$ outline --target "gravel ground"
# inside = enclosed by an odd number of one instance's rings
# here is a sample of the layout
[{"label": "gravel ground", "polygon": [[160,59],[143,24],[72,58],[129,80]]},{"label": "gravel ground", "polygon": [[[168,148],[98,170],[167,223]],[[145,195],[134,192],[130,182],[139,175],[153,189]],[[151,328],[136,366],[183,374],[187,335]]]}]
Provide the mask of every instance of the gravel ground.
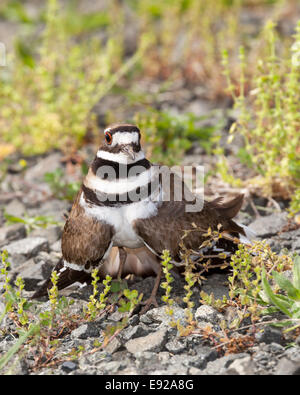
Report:
[{"label": "gravel ground", "polygon": [[[300,339],[291,342],[284,337],[280,329],[264,325],[256,328],[253,344],[239,353],[226,355],[196,333],[181,337],[175,328],[170,325],[170,319],[165,311],[166,307],[160,302],[158,308],[153,308],[143,315],[135,314],[130,318],[128,326],[112,339],[104,350],[95,350],[95,340],[102,343],[104,330],[110,325],[115,325],[123,318],[122,314],[114,310],[105,317],[92,322],[83,322],[64,337],[56,356],[62,356],[62,362],[52,367],[47,367],[31,372],[32,356],[24,355],[14,357],[7,368],[18,374],[158,374],[177,375],[234,374],[300,374]],[[70,203],[52,197],[49,187],[43,180],[45,171],[52,171],[61,166],[61,155],[56,152],[40,158],[33,158],[25,171],[18,170],[13,162],[3,183],[0,197],[1,207],[0,248],[8,251],[11,264],[10,276],[14,279],[20,274],[25,281],[25,295],[30,295],[48,276],[61,255],[60,240],[64,219],[63,215],[70,207]],[[281,232],[288,222],[286,214],[282,212],[256,218],[250,218],[250,227],[255,230],[259,238],[266,238],[276,251],[285,248],[300,253],[300,229]],[[208,325],[216,332],[220,331],[220,322],[227,319],[235,313],[229,309],[223,314],[206,305],[200,305],[199,294],[200,289],[196,287],[193,294],[194,308],[194,316],[200,328],[204,328]],[[18,216],[49,215],[59,221],[60,225],[50,225],[47,229],[38,228],[29,232],[24,224],[7,225],[3,216],[4,208],[7,213]],[[228,273],[215,272],[208,274],[202,286],[202,290],[219,298],[228,293],[227,279]],[[175,301],[174,318],[184,325],[184,280],[178,276],[173,284],[172,295]],[[82,311],[91,292],[91,285],[80,289],[74,286],[61,292],[70,300],[74,300],[72,312]],[[129,287],[143,293],[145,298],[149,296],[155,279],[150,277],[145,279],[133,278],[128,281]],[[4,354],[18,340],[8,332],[12,325],[8,319],[1,324],[6,329],[0,337],[0,355]],[[75,349],[85,350],[73,360],[63,361],[63,356]],[[249,224],[249,216],[244,216],[246,210],[242,210],[241,218],[246,218]],[[49,308],[49,302],[43,301],[43,309]],[[5,306],[1,302],[0,311]],[[160,289],[159,296],[164,292]]]}]

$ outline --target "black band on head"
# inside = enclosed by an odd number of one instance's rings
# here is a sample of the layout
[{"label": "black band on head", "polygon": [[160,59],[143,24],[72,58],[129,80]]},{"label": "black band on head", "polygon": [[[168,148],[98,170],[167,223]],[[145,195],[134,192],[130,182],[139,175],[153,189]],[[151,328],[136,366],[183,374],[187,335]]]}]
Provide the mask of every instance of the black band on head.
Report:
[{"label": "black band on head", "polygon": [[104,130],[107,131],[113,135],[114,133],[119,132],[136,132],[140,134],[140,131],[138,127],[134,125],[126,124],[121,124],[117,125],[113,125]]},{"label": "black band on head", "polygon": [[93,174],[97,175],[97,172],[99,168],[103,166],[108,167],[112,167],[113,171],[114,172],[111,173],[116,175],[116,179],[123,178],[127,178],[132,172],[131,170],[135,167],[142,168],[146,169],[144,171],[148,170],[151,166],[150,162],[145,158],[133,163],[129,164],[124,164],[96,157],[93,162],[91,166],[91,171],[92,169]]}]

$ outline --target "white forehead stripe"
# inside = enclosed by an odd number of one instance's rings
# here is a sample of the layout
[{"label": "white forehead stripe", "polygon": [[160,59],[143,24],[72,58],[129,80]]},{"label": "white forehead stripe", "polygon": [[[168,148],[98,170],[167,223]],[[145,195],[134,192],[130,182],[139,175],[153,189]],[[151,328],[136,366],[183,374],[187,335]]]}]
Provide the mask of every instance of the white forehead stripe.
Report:
[{"label": "white forehead stripe", "polygon": [[138,132],[117,132],[112,135],[112,142],[111,146],[119,145],[124,144],[138,143],[139,141],[139,136]]},{"label": "white forehead stripe", "polygon": [[138,151],[140,152],[136,153],[135,158],[136,159],[132,160],[126,154],[122,152],[116,153],[109,152],[107,151],[99,150],[97,153],[97,157],[100,158],[111,161],[116,162],[123,164],[130,164],[136,162],[145,158],[145,156],[143,151]]}]

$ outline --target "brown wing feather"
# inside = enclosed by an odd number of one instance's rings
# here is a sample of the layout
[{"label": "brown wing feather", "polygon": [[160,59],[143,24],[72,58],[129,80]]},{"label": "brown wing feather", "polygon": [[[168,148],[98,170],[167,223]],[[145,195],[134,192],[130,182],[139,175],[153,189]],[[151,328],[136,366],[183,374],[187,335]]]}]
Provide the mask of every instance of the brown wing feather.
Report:
[{"label": "brown wing feather", "polygon": [[[217,230],[218,223],[222,225],[222,230],[229,232],[240,233],[244,234],[243,229],[232,220],[228,218],[233,213],[233,209],[229,216],[230,207],[228,214],[225,208],[226,217],[218,204],[218,208],[209,202],[204,202],[204,206],[202,210],[198,212],[185,212],[186,202],[172,202],[163,202],[162,206],[159,208],[156,216],[150,218],[135,220],[134,227],[137,233],[144,241],[149,246],[158,254],[161,254],[164,249],[168,249],[174,259],[179,259],[180,243],[186,231],[191,230],[184,238],[184,243],[187,248],[196,249],[200,246],[205,239],[204,235],[207,231],[209,227],[213,230]],[[198,229],[195,231],[194,223]]]},{"label": "brown wing feather", "polygon": [[110,243],[114,233],[113,228],[111,225],[101,222],[85,214],[84,209],[79,204],[79,200],[81,192],[79,192],[68,219],[65,225],[62,237],[62,248],[63,258],[68,262],[83,266],[90,262],[97,262],[102,259]]},{"label": "brown wing feather", "polygon": [[241,194],[231,200],[227,202],[223,202],[223,198],[221,197],[217,198],[211,202],[209,202],[206,204],[212,208],[215,208],[220,215],[221,216],[228,219],[231,219],[237,215],[241,208],[244,200],[244,196],[245,195]]},{"label": "brown wing feather", "polygon": [[[81,192],[80,190],[64,227],[62,238],[62,251],[63,257],[54,269],[59,273],[59,277],[57,285],[58,289],[62,289],[76,282],[83,283],[90,280],[90,274],[85,272],[84,269],[89,269],[98,265],[103,257],[109,246],[113,235],[113,227],[107,224],[102,223],[91,217],[85,214],[84,210],[79,204],[79,200]],[[34,298],[47,295],[47,291],[52,285],[49,278],[33,295]],[[65,268],[63,260],[83,268],[81,270],[74,270],[70,268]]]}]

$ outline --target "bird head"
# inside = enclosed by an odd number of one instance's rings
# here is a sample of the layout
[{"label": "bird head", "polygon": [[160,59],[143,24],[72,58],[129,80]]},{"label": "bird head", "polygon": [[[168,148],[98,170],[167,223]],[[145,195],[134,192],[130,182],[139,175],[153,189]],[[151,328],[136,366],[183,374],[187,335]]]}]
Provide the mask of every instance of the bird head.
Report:
[{"label": "bird head", "polygon": [[137,126],[129,124],[120,124],[116,125],[112,125],[104,130],[104,141],[100,149],[101,150],[112,154],[116,154],[123,158],[127,159],[128,162],[134,162],[141,151],[141,147],[140,142],[141,134],[139,129]]}]

